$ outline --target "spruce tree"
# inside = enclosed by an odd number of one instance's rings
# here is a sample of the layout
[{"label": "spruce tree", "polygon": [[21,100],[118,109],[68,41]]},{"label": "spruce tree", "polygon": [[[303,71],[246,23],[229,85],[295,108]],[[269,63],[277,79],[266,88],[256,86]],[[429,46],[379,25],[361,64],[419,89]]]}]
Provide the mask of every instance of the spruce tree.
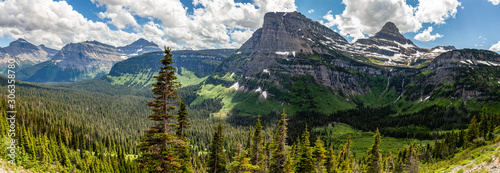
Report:
[{"label": "spruce tree", "polygon": [[471,121],[468,126],[468,129],[466,135],[466,140],[467,146],[471,146],[469,145],[472,144],[474,139],[476,139],[478,137],[479,131],[476,117],[474,116],[471,120]]},{"label": "spruce tree", "polygon": [[170,52],[170,48],[165,48],[165,55],[161,62],[164,66],[160,68],[159,75],[155,76],[156,82],[152,84],[153,86],[154,100],[146,104],[150,106],[153,113],[148,117],[156,123],[144,132],[146,133],[141,140],[141,144],[138,145],[139,149],[142,153],[137,160],[140,164],[141,168],[151,172],[181,172],[182,162],[178,156],[179,154],[176,145],[183,140],[178,139],[173,130],[177,124],[172,124],[173,119],[177,116],[171,112],[176,109],[177,90],[180,86],[180,83],[175,81],[177,78],[175,75],[175,67],[172,66],[172,55]]},{"label": "spruce tree", "polygon": [[178,116],[177,133],[177,137],[182,140],[178,141],[176,148],[177,146],[179,154],[179,159],[182,166],[181,166],[180,170],[185,173],[188,172],[192,172],[193,170],[192,164],[191,162],[192,158],[191,147],[188,143],[188,139],[189,135],[186,133],[186,129],[190,127],[190,123],[188,120],[187,116],[186,105],[184,97],[182,97],[179,107]]},{"label": "spruce tree", "polygon": [[253,142],[250,152],[251,150],[251,163],[255,165],[258,165],[261,170],[263,167],[263,162],[265,157],[263,149],[264,149],[263,142],[262,126],[261,123],[260,116],[258,116],[257,123],[252,139],[252,143]]},{"label": "spruce tree", "polygon": [[272,159],[270,168],[271,172],[276,172],[278,173],[285,172],[285,164],[288,160],[286,159],[290,158],[286,155],[289,155],[286,144],[287,132],[287,116],[283,109],[283,113],[281,115],[281,119],[278,121],[276,134],[274,136],[274,145],[272,153]]},{"label": "spruce tree", "polygon": [[347,142],[339,148],[339,153],[337,159],[338,159],[337,166],[337,171],[348,172],[353,172],[352,161],[353,163],[353,156],[352,156],[350,151],[351,145],[351,138],[349,135]]},{"label": "spruce tree", "polygon": [[238,144],[238,152],[234,158],[233,156],[234,161],[230,163],[230,169],[229,169],[231,173],[247,173],[256,171],[260,168],[259,167],[250,163],[250,158],[248,158],[248,152],[247,150],[243,150],[241,144]]},{"label": "spruce tree", "polygon": [[223,135],[223,131],[221,121],[219,118],[219,122],[214,133],[212,143],[210,150],[209,157],[207,162],[208,170],[209,173],[222,173],[227,172],[226,161],[225,155],[223,149],[224,140]]},{"label": "spruce tree", "polygon": [[336,171],[336,157],[333,150],[333,146],[331,145],[329,149],[325,165],[326,169],[326,172],[329,173],[335,173]]},{"label": "spruce tree", "polygon": [[374,136],[374,143],[368,152],[367,168],[367,172],[370,173],[377,173],[381,172],[381,156],[379,147],[381,140],[380,133],[377,127],[376,133]]},{"label": "spruce tree", "polygon": [[310,143],[309,138],[310,136],[306,126],[305,130],[302,136],[302,140],[299,146],[298,156],[297,161],[295,168],[295,172],[306,173],[316,173],[317,171],[315,164],[315,161],[313,157],[313,151],[311,147],[310,148]]},{"label": "spruce tree", "polygon": [[486,137],[488,130],[488,124],[489,118],[487,113],[487,108],[485,107],[482,108],[482,113],[480,118],[479,127],[479,132],[478,137],[481,137],[486,138]]},{"label": "spruce tree", "polygon": [[319,138],[321,137],[317,137],[317,140],[315,141],[315,145],[313,149],[313,156],[315,160],[315,165],[318,172],[326,172],[325,163],[327,157],[326,154],[326,150],[324,147],[324,142]]},{"label": "spruce tree", "polygon": [[189,122],[188,117],[187,118],[188,113],[186,109],[186,103],[183,95],[179,107],[178,116],[177,135],[178,138],[184,140],[184,141],[188,141],[189,134],[187,134],[186,129],[189,128],[191,123]]}]

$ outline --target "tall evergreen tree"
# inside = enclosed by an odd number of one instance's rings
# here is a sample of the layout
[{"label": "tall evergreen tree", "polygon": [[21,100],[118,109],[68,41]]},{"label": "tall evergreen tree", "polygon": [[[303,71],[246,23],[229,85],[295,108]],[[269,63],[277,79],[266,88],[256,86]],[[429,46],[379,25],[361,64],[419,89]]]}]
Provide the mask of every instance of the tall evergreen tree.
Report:
[{"label": "tall evergreen tree", "polygon": [[189,134],[187,134],[186,129],[189,128],[191,123],[189,122],[188,117],[187,118],[188,113],[186,109],[186,103],[183,95],[179,107],[178,116],[177,135],[178,138],[184,140],[184,141],[188,141]]},{"label": "tall evergreen tree", "polygon": [[327,157],[326,154],[326,150],[324,147],[324,142],[319,138],[321,137],[317,137],[317,140],[315,141],[315,145],[313,149],[313,156],[315,160],[315,161],[316,170],[319,172],[326,172],[325,163]]},{"label": "tall evergreen tree", "polygon": [[476,117],[474,116],[471,120],[471,121],[468,126],[468,129],[466,135],[466,141],[468,147],[471,143],[472,145],[473,140],[477,138],[479,133],[479,131]]},{"label": "tall evergreen tree", "polygon": [[257,123],[252,139],[252,146],[250,152],[251,150],[251,163],[255,165],[258,165],[261,170],[263,167],[263,162],[265,157],[263,149],[264,149],[263,140],[262,127],[261,123],[260,116],[258,116]]},{"label": "tall evergreen tree", "polygon": [[141,140],[141,143],[138,147],[142,153],[137,160],[140,164],[141,168],[153,172],[181,172],[182,164],[178,157],[175,145],[180,141],[173,130],[176,125],[171,123],[173,119],[177,116],[171,112],[176,109],[177,90],[180,86],[180,83],[176,81],[175,70],[176,68],[171,65],[173,63],[172,58],[173,55],[170,52],[170,48],[165,48],[165,55],[161,62],[164,66],[160,68],[159,75],[155,76],[156,82],[152,84],[153,86],[154,100],[146,104],[151,107],[153,114],[147,117],[157,123],[144,132],[146,133]]},{"label": "tall evergreen tree", "polygon": [[286,142],[287,134],[287,116],[283,109],[283,113],[281,115],[281,119],[278,121],[276,134],[274,136],[274,145],[272,153],[272,159],[270,168],[271,172],[273,172],[280,173],[285,172],[285,164],[288,160],[286,159],[290,158],[286,156],[289,155],[289,154],[287,150]]},{"label": "tall evergreen tree", "polygon": [[339,153],[337,159],[338,159],[337,166],[337,171],[348,172],[353,172],[353,168],[352,165],[353,161],[353,157],[350,151],[351,145],[351,138],[349,135],[347,142],[339,148]]},{"label": "tall evergreen tree", "polygon": [[326,169],[326,172],[329,173],[335,173],[336,171],[336,158],[335,154],[333,150],[333,146],[331,145],[329,149],[325,165]]},{"label": "tall evergreen tree", "polygon": [[479,124],[479,132],[478,137],[481,137],[486,138],[486,137],[488,130],[488,124],[489,118],[487,113],[487,108],[483,106],[482,111]]},{"label": "tall evergreen tree", "polygon": [[381,140],[380,132],[379,131],[377,127],[376,133],[374,136],[374,143],[370,149],[369,148],[368,154],[369,154],[367,159],[367,172],[370,173],[377,173],[381,172],[381,156],[379,147]]},{"label": "tall evergreen tree", "polygon": [[230,172],[233,173],[248,173],[253,172],[259,169],[259,167],[250,163],[250,158],[248,158],[248,152],[247,150],[243,150],[241,144],[238,144],[238,152],[234,158],[233,156],[234,161],[230,163]]},{"label": "tall evergreen tree", "polygon": [[317,171],[315,164],[315,161],[313,157],[313,151],[311,147],[310,148],[310,143],[309,138],[310,136],[306,126],[305,130],[302,136],[302,140],[299,146],[299,150],[297,154],[299,155],[296,162],[297,162],[295,168],[295,172],[306,173],[316,173]]},{"label": "tall evergreen tree", "polygon": [[223,135],[223,131],[221,121],[219,118],[219,122],[214,133],[212,143],[210,150],[209,157],[207,162],[208,170],[209,173],[222,173],[227,172],[226,161],[225,152],[224,154],[223,148],[224,140]]},{"label": "tall evergreen tree", "polygon": [[187,144],[189,143],[188,139],[189,135],[186,133],[186,129],[190,127],[190,123],[188,120],[185,100],[183,95],[179,107],[178,115],[177,134],[178,138],[182,140],[178,141],[177,146],[179,154],[179,159],[182,166],[180,167],[181,171],[185,173],[187,172],[191,172],[193,171],[193,167],[191,162],[192,160],[191,146]]}]

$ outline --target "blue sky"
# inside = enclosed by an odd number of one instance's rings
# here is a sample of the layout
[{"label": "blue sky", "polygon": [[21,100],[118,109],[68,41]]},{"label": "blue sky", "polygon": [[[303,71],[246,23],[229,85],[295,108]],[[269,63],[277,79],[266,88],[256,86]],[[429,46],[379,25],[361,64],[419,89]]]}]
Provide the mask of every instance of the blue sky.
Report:
[{"label": "blue sky", "polygon": [[372,35],[388,21],[394,22],[407,38],[411,39],[418,46],[428,48],[440,45],[453,45],[459,48],[473,48],[500,51],[500,0],[307,0],[179,0],[124,0],[120,1],[110,0],[70,0],[62,1],[42,0],[34,2],[26,0],[2,0],[0,4],[0,46],[4,47],[17,38],[23,38],[35,44],[43,44],[58,49],[68,43],[93,40],[117,46],[126,45],[139,38],[145,38],[161,45],[168,45],[176,49],[191,48],[195,49],[214,48],[237,48],[249,38],[255,29],[262,25],[262,17],[266,12],[279,11],[298,11],[310,18],[323,24],[338,32],[350,41]]}]

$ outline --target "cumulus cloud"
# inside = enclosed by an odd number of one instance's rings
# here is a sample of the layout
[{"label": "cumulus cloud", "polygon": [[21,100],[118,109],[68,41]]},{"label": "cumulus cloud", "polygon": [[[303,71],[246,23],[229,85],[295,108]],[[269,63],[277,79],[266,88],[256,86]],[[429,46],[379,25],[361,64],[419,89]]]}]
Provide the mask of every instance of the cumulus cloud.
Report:
[{"label": "cumulus cloud", "polygon": [[364,38],[364,34],[373,35],[381,29],[386,22],[391,21],[397,25],[401,32],[417,31],[421,28],[421,24],[414,16],[414,8],[406,4],[406,0],[380,0],[376,1],[354,0],[343,0],[342,3],[346,5],[346,7],[342,14],[333,16],[330,12],[322,18],[327,20],[326,26],[332,26],[337,25],[341,35],[352,37],[356,39]]},{"label": "cumulus cloud", "polygon": [[[295,11],[297,7],[295,5],[294,0],[283,0],[279,1],[271,0],[256,0],[252,3],[238,3],[233,0],[193,0],[194,9],[192,14],[187,14],[187,8],[178,0],[154,1],[156,0],[125,0],[121,1],[111,0],[92,0],[95,4],[106,7],[106,13],[114,14],[114,8],[121,9],[125,9],[130,14],[146,18],[152,18],[161,20],[161,28],[164,32],[163,39],[175,42],[178,47],[208,48],[223,47],[238,47],[244,42],[243,38],[248,39],[251,33],[262,25],[264,13],[278,11]],[[124,27],[126,22],[118,22],[114,23],[112,16],[105,16],[113,20],[109,22],[118,28]],[[244,34],[235,30],[245,30]]]},{"label": "cumulus cloud", "polygon": [[135,39],[139,38],[138,34],[129,33],[118,30],[110,30],[106,24],[101,22],[95,22],[88,20],[82,15],[73,9],[67,2],[63,1],[40,0],[36,1],[22,0],[7,0],[0,2],[0,35],[8,35],[15,39],[20,38],[24,38],[36,44],[44,44],[50,47],[56,48],[60,48],[68,43],[85,41],[86,40],[97,40],[114,45],[121,45],[132,42]]},{"label": "cumulus cloud", "polygon": [[315,12],[315,10],[313,9],[309,9],[311,10],[308,10],[309,15],[310,14]]},{"label": "cumulus cloud", "polygon": [[487,0],[490,2],[494,5],[496,5],[500,4],[500,0]]},{"label": "cumulus cloud", "polygon": [[461,3],[456,0],[419,0],[419,4],[416,11],[415,16],[420,22],[427,23],[444,24],[446,19],[450,18],[451,17],[455,17],[455,16],[457,12],[457,7],[461,5]]},{"label": "cumulus cloud", "polygon": [[343,0],[342,2],[346,7],[342,14],[338,15],[333,15],[330,11],[322,18],[326,20],[326,22],[321,22],[328,27],[337,26],[341,35],[352,37],[356,40],[360,38],[364,38],[366,34],[373,35],[381,29],[386,22],[394,22],[396,25],[402,33],[411,32],[416,32],[421,29],[423,23],[427,23],[444,24],[445,20],[451,17],[454,17],[457,12],[457,8],[461,4],[456,0],[420,0],[418,6],[414,7],[407,4],[406,0],[379,0],[375,1],[357,0]]},{"label": "cumulus cloud", "polygon": [[420,41],[432,41],[438,38],[440,38],[444,36],[437,33],[433,35],[430,33],[433,31],[433,27],[431,26],[429,27],[421,33],[418,34],[413,38]]},{"label": "cumulus cloud", "polygon": [[[104,8],[105,12],[98,12],[98,17],[107,22],[95,22],[87,19],[81,14],[74,10],[71,5],[64,1],[41,0],[35,1],[19,0],[0,1],[0,35],[6,35],[15,39],[24,38],[36,44],[44,44],[51,47],[60,48],[66,44],[90,40],[95,40],[116,46],[122,46],[128,44],[140,38],[145,38],[161,45],[167,45],[175,49],[186,47],[191,47],[196,49],[224,47],[238,47],[250,37],[254,30],[262,26],[264,13],[278,11],[293,11],[297,9],[294,0],[255,0],[251,3],[238,3],[233,0],[193,0],[194,8],[192,13],[188,13],[186,7],[178,0],[90,0],[97,6]],[[136,17],[140,17],[151,20],[141,24],[137,23]],[[122,30],[131,27],[134,32],[126,32]],[[111,25],[117,29],[110,29]]]},{"label": "cumulus cloud", "polygon": [[489,49],[489,50],[494,51],[500,51],[500,41],[496,44],[492,45]]}]

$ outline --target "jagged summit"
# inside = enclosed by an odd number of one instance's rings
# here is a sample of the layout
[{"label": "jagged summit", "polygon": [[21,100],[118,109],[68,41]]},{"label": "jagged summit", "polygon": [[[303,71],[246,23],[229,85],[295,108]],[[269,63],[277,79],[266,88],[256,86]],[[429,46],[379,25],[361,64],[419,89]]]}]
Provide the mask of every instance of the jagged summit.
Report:
[{"label": "jagged summit", "polygon": [[372,38],[384,39],[388,40],[392,40],[402,44],[412,44],[414,43],[410,40],[405,38],[399,31],[399,30],[394,23],[390,22],[387,22],[382,28],[380,31],[375,34]]},{"label": "jagged summit", "polygon": [[314,47],[316,41],[334,42],[342,44],[346,44],[348,43],[342,36],[319,23],[312,20],[297,12],[271,12],[265,14],[263,26],[255,32],[249,40],[243,44],[239,50],[243,53],[254,53],[258,52],[263,53],[288,52],[290,54],[295,51],[297,53],[312,53],[314,49],[316,52],[318,48]]}]

